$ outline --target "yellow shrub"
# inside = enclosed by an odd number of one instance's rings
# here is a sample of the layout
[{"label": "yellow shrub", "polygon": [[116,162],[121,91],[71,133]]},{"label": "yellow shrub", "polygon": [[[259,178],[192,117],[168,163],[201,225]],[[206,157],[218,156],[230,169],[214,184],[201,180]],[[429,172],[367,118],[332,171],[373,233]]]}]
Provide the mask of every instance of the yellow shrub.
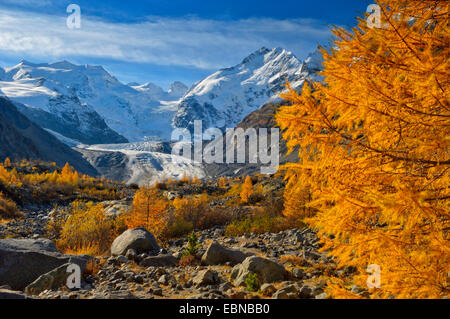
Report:
[{"label": "yellow shrub", "polygon": [[255,212],[248,215],[243,219],[235,220],[228,225],[226,229],[226,234],[229,236],[236,236],[249,233],[253,233],[262,234],[268,232],[272,232],[274,233],[288,229],[291,226],[288,222],[284,217],[279,215],[275,215],[271,213],[266,211],[260,212]]},{"label": "yellow shrub", "polygon": [[0,219],[9,219],[21,217],[22,215],[19,211],[16,204],[12,201],[4,196],[0,191]]},{"label": "yellow shrub", "polygon": [[85,203],[77,201],[71,204],[70,211],[61,213],[66,214],[67,218],[62,222],[59,241],[57,239],[57,245],[59,249],[65,252],[76,253],[80,254],[85,253],[96,255],[100,255],[108,252],[112,242],[123,228],[120,221],[106,216],[103,214],[104,208],[102,204],[95,204],[91,202]]}]

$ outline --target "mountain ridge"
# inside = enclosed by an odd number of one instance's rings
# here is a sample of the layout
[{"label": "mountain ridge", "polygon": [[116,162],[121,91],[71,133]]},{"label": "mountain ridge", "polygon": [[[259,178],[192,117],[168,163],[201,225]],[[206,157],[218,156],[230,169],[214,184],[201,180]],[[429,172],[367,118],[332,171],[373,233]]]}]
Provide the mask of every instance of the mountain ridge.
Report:
[{"label": "mountain ridge", "polygon": [[7,156],[12,160],[33,159],[37,159],[50,162],[55,162],[58,166],[63,166],[66,162],[82,173],[97,177],[97,172],[80,154],[61,142],[55,137],[38,126],[17,110],[13,103],[4,97],[0,97],[0,160],[4,160]]},{"label": "mountain ridge", "polygon": [[[140,90],[124,84],[108,72],[102,66],[82,65],[76,65],[67,61],[62,61],[54,63],[33,63],[23,60],[19,64],[0,72],[0,94],[21,105],[27,107],[26,114],[43,127],[56,132],[66,137],[80,141],[87,144],[114,143],[142,140],[148,137],[163,135],[170,125],[170,120],[174,111],[170,104],[176,101],[184,94],[183,87],[187,88],[180,82],[174,82],[168,93],[156,86],[154,88],[158,94],[152,95],[145,86]],[[63,126],[69,126],[70,130],[66,132]],[[58,122],[51,127],[51,123]]]}]

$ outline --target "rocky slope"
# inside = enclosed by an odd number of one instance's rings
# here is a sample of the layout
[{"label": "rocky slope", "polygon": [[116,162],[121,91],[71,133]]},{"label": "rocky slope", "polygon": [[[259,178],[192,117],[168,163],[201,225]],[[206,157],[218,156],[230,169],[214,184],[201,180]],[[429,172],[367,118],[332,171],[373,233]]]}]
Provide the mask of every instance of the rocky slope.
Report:
[{"label": "rocky slope", "polygon": [[[194,200],[196,195],[209,194],[208,206],[214,209],[214,222],[196,231],[197,240],[191,236],[179,235],[162,240],[142,228],[123,230],[112,237],[108,242],[107,251],[95,256],[80,255],[75,257],[58,251],[50,240],[56,240],[62,235],[54,231],[55,223],[69,207],[70,203],[78,197],[77,192],[72,192],[71,199],[65,202],[59,201],[60,207],[54,207],[51,201],[39,204],[27,203],[21,206],[23,218],[10,220],[0,224],[0,298],[81,299],[145,299],[149,298],[198,299],[257,299],[262,298],[285,299],[321,299],[329,297],[325,291],[325,283],[332,275],[347,281],[355,270],[350,267],[338,268],[333,259],[319,250],[321,245],[314,231],[300,224],[295,228],[286,224],[282,228],[280,217],[282,207],[277,204],[282,198],[284,184],[281,178],[260,177],[255,179],[255,188],[266,190],[246,205],[226,206],[229,201],[240,196],[234,189],[241,182],[229,179],[224,189],[216,179],[201,183],[168,183],[158,191],[169,201],[183,197]],[[102,218],[117,218],[130,211],[135,189],[121,184],[116,185],[122,189],[119,199],[88,199],[101,202]],[[269,227],[270,221],[265,219],[264,228],[258,226],[262,219],[251,225],[258,228],[257,234],[237,227],[235,222],[246,224],[248,214],[260,214],[262,209],[277,217],[275,225]],[[67,288],[67,263],[75,263],[83,269],[80,288]],[[226,207],[231,220],[221,220],[216,217]],[[366,297],[367,291],[354,287],[354,291]],[[193,242],[196,250],[186,248]],[[255,276],[254,280],[245,280],[251,276]],[[25,270],[28,276],[20,276]]]},{"label": "rocky slope", "polygon": [[[199,233],[199,238],[201,262],[195,265],[184,265],[179,263],[187,242],[186,237],[171,242],[164,248],[159,248],[151,234],[143,236],[134,233],[140,230],[129,230],[127,235],[123,234],[116,239],[114,245],[122,247],[123,254],[94,258],[100,266],[83,277],[81,289],[69,289],[65,286],[67,275],[65,271],[69,262],[79,264],[86,270],[86,263],[94,257],[86,256],[77,257],[59,254],[51,242],[45,239],[0,239],[0,254],[6,254],[10,260],[24,258],[29,254],[37,258],[28,258],[26,263],[21,263],[19,267],[12,268],[0,263],[0,288],[5,296],[12,298],[66,299],[156,299],[160,298],[187,299],[258,299],[262,298],[285,299],[321,299],[329,297],[324,291],[325,285],[324,275],[332,273],[342,277],[352,273],[350,269],[336,269],[335,263],[324,254],[316,251],[320,247],[314,232],[308,229],[294,229],[278,233],[252,234],[237,237],[226,236],[224,227],[217,227]],[[250,291],[243,280],[251,273],[256,273],[258,280],[258,291]],[[27,277],[17,277],[26,267],[34,267]],[[143,249],[143,238],[148,241],[148,249]]]},{"label": "rocky slope", "polygon": [[73,150],[61,142],[52,135],[32,122],[16,109],[16,107],[6,98],[0,96],[0,160],[2,161],[8,156],[11,160],[34,159],[38,159],[50,162],[55,162],[62,167],[67,162],[81,172],[92,176],[96,176],[97,172],[86,160],[82,158],[81,154]]}]

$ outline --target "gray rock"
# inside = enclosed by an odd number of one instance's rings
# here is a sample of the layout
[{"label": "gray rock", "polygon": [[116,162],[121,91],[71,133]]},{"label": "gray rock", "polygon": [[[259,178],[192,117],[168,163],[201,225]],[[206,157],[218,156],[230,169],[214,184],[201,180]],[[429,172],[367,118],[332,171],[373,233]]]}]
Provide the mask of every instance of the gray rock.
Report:
[{"label": "gray rock", "polygon": [[249,256],[240,251],[235,250],[221,246],[220,244],[215,241],[211,243],[202,257],[202,263],[206,265],[215,265],[224,264],[228,262],[234,265],[242,262]]},{"label": "gray rock", "polygon": [[177,258],[171,255],[163,255],[159,256],[156,256],[148,257],[143,260],[140,262],[140,266],[145,267],[170,267],[177,266],[178,262]]},{"label": "gray rock", "polygon": [[32,283],[25,288],[25,293],[29,295],[38,295],[42,292],[46,290],[55,290],[63,286],[67,283],[67,280],[71,273],[68,273],[67,270],[70,264],[65,264],[47,273],[42,275]]},{"label": "gray rock", "polygon": [[273,296],[271,297],[274,299],[297,299],[299,296],[299,288],[297,285],[293,284],[282,288],[275,292]]},{"label": "gray rock", "polygon": [[325,292],[324,292],[320,294],[315,296],[315,299],[327,299],[328,297],[327,293]]},{"label": "gray rock", "polygon": [[169,275],[165,274],[163,275],[159,278],[158,283],[164,285],[168,285],[170,280],[171,279]]},{"label": "gray rock", "polygon": [[126,256],[120,255],[122,256],[118,256],[116,259],[117,262],[121,264],[126,263],[130,262],[129,261],[129,260]]},{"label": "gray rock", "polygon": [[131,208],[132,207],[125,202],[121,201],[105,201],[107,202],[103,202],[105,208],[103,214],[108,217],[116,218],[128,212]]},{"label": "gray rock", "polygon": [[193,279],[193,284],[198,285],[196,286],[207,285],[212,285],[220,283],[219,282],[218,272],[208,269],[199,272]]},{"label": "gray rock", "polygon": [[163,296],[163,289],[159,288],[155,288],[157,289],[153,289],[152,291],[154,295],[159,296]]},{"label": "gray rock", "polygon": [[284,280],[287,275],[285,268],[281,265],[268,259],[260,257],[253,256],[247,258],[240,264],[235,266],[232,271],[231,278],[233,279],[236,286],[241,286],[245,284],[245,280],[250,273],[255,273],[258,277],[260,284],[269,283],[280,281]]},{"label": "gray rock", "polygon": [[303,279],[305,277],[305,273],[302,269],[296,268],[292,270],[292,274],[294,278],[301,279]]},{"label": "gray rock", "polygon": [[115,239],[111,247],[111,254],[114,256],[125,255],[129,249],[133,249],[139,254],[146,252],[155,251],[155,250],[159,252],[160,248],[154,236],[144,228],[137,228],[128,230],[123,233]]},{"label": "gray rock", "polygon": [[86,268],[86,264],[91,257],[87,256],[78,256],[64,255],[59,253],[51,241],[46,239],[40,239],[36,240],[30,239],[4,239],[0,241],[0,285],[8,285],[14,290],[22,290],[40,276],[49,272],[58,267],[67,263],[74,263],[80,266],[82,272]]}]

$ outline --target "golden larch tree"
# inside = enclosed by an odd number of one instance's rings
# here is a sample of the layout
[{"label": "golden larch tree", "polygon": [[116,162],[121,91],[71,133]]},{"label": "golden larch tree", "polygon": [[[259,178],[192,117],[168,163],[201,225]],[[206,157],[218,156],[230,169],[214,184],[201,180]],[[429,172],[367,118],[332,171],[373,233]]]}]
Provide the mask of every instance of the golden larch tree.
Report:
[{"label": "golden larch tree", "polygon": [[[449,166],[450,162],[449,45],[449,1],[406,1],[382,0],[377,2],[381,9],[381,27],[371,29],[365,20],[360,19],[358,25],[351,30],[336,28],[332,31],[337,39],[329,51],[322,50],[324,58],[323,82],[305,84],[301,95],[291,89],[283,97],[289,104],[280,108],[276,115],[276,120],[291,151],[299,147],[300,162],[284,166],[288,181],[286,193],[286,215],[304,214],[305,210],[295,204],[296,196],[304,190],[309,190],[311,199],[307,205],[316,213],[305,220],[318,230],[324,244],[324,249],[337,258],[340,265],[351,265],[359,268],[353,282],[362,287],[366,287],[368,265],[377,264],[380,268],[381,287],[369,289],[372,298],[440,298],[449,294],[450,248],[449,236],[450,222]],[[331,293],[336,297],[348,297],[353,295],[347,289],[349,284],[334,278],[329,283]]]},{"label": "golden larch tree", "polygon": [[9,158],[10,157],[7,157],[4,162],[3,166],[6,168],[10,168],[11,166],[11,162]]},{"label": "golden larch tree", "polygon": [[155,187],[141,187],[136,193],[134,197],[131,211],[127,217],[125,222],[128,228],[132,229],[133,228],[143,227],[153,233],[156,237],[160,237],[167,225],[168,220],[167,216],[168,203],[159,196],[158,191]]},{"label": "golden larch tree", "polygon": [[242,190],[240,194],[241,200],[244,203],[248,203],[248,201],[250,197],[253,193],[253,184],[250,176],[247,176],[242,186]]}]

